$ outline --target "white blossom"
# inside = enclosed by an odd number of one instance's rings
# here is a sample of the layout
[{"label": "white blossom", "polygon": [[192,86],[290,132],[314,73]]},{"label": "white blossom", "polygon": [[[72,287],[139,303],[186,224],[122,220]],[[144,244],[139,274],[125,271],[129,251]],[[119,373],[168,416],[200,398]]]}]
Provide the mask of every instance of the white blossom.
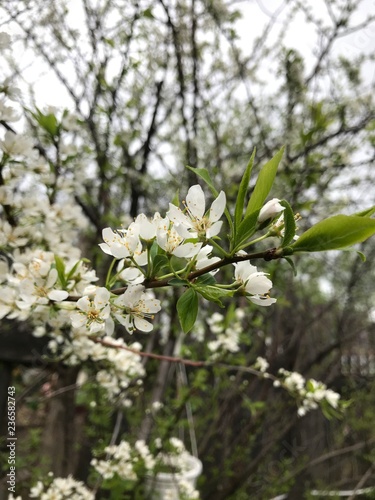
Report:
[{"label": "white blossom", "polygon": [[268,306],[276,302],[276,299],[268,297],[269,291],[272,287],[272,283],[271,281],[264,272],[258,272],[255,266],[251,265],[249,261],[245,261],[233,264],[235,268],[235,279],[244,286],[245,291],[248,295],[249,300],[258,305],[263,306]]},{"label": "white blossom", "polygon": [[39,480],[36,486],[32,487],[29,494],[30,498],[38,498],[41,500],[94,500],[94,493],[89,490],[84,484],[83,482],[73,479],[71,475],[65,478],[61,478],[57,477],[53,479],[52,483],[45,489],[44,485]]},{"label": "white blossom", "polygon": [[111,310],[109,301],[110,297],[110,293],[104,286],[96,289],[93,299],[88,296],[81,297],[77,302],[77,307],[79,310],[71,315],[72,326],[75,328],[80,328],[85,326],[91,334],[103,331],[111,334],[113,331],[113,322],[110,317]]},{"label": "white blossom", "polygon": [[60,302],[66,299],[70,295],[66,290],[54,289],[58,278],[58,274],[56,268],[51,268],[46,276],[42,275],[36,276],[22,280],[19,287],[19,295],[22,301],[17,301],[18,307],[22,308],[30,306],[34,304],[42,304],[47,305],[51,301]]},{"label": "white blossom", "polygon": [[261,223],[269,219],[275,218],[274,217],[285,209],[280,203],[280,199],[274,198],[266,203],[261,209],[258,218],[258,222]]},{"label": "white blossom", "polygon": [[224,212],[226,204],[226,198],[225,194],[222,190],[212,204],[210,209],[206,212],[206,205],[204,193],[200,185],[195,185],[189,188],[185,204],[186,214],[179,208],[172,204],[169,204],[169,210],[167,214],[170,220],[175,223],[177,232],[184,238],[200,237],[211,238],[219,234],[223,222],[219,220]]},{"label": "white blossom", "polygon": [[160,301],[144,293],[144,287],[141,285],[129,285],[126,291],[120,296],[113,301],[114,309],[114,316],[131,334],[136,329],[146,332],[152,331],[154,325],[144,318],[154,319],[154,314],[161,310]]},{"label": "white blossom", "polygon": [[[215,256],[209,256],[213,249],[214,248],[210,245],[206,245],[200,249],[196,256],[196,260],[195,267],[197,270],[202,269],[219,261],[220,261],[220,258]],[[218,273],[218,269],[211,271],[210,275],[211,274],[216,274],[217,271]]]},{"label": "white blossom", "polygon": [[99,244],[102,251],[118,259],[129,258],[134,258],[139,265],[143,265],[147,263],[147,257],[146,252],[142,252],[142,245],[139,239],[139,228],[137,224],[132,223],[127,230],[120,229],[114,232],[111,228],[104,228],[102,232],[103,239],[105,243]]},{"label": "white blossom", "polygon": [[0,92],[2,92],[10,99],[14,101],[15,101],[21,96],[21,92],[20,89],[12,84],[12,79],[9,77],[5,79],[4,80],[2,84],[0,84]]},{"label": "white blossom", "polygon": [[257,369],[262,372],[266,372],[269,366],[269,364],[267,360],[262,357],[257,357],[257,358],[254,364],[254,368]]},{"label": "white blossom", "polygon": [[191,243],[193,242],[184,243],[185,239],[180,235],[174,226],[170,227],[159,227],[158,231],[156,236],[158,245],[168,254],[174,255],[177,257],[184,258],[188,259],[193,257],[198,254],[202,246],[202,243]]},{"label": "white blossom", "polygon": [[[16,134],[10,131],[6,131],[4,139],[0,141],[0,148],[6,153],[10,156],[17,156],[19,155],[27,157],[33,156],[34,152],[33,148],[34,144],[33,140],[29,137],[20,134]],[[0,103],[0,113],[1,111],[1,101]]]},{"label": "white blossom", "polygon": [[126,260],[122,259],[117,266],[118,276],[121,280],[130,285],[141,284],[145,280],[145,276],[139,268],[133,267],[126,267],[124,268]]}]

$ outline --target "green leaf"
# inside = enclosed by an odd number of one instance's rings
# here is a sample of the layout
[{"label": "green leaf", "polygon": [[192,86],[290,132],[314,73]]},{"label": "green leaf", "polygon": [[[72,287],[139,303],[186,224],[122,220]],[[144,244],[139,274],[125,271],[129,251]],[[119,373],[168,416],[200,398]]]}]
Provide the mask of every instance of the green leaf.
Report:
[{"label": "green leaf", "polygon": [[188,286],[189,284],[190,283],[186,280],[185,280],[175,277],[168,281],[168,285],[170,285],[176,287]]},{"label": "green leaf", "polygon": [[[155,261],[154,260],[158,253],[160,249],[156,241],[153,241],[150,248],[150,246],[148,246],[149,257],[151,261]],[[144,239],[143,241],[145,241]]]},{"label": "green leaf", "polygon": [[58,277],[63,288],[64,287],[65,287],[67,283],[65,275],[65,266],[63,261],[59,256],[55,255],[55,264],[58,275]]},{"label": "green leaf", "polygon": [[292,242],[296,232],[296,226],[294,214],[292,208],[286,200],[283,200],[279,203],[286,208],[283,210],[284,222],[285,226],[284,235],[281,246],[283,247],[287,246]]},{"label": "green leaf", "polygon": [[176,272],[180,271],[180,270],[184,269],[184,268],[186,264],[186,259],[182,257],[178,257],[173,255],[172,256],[169,261],[169,264],[172,270]]},{"label": "green leaf", "polygon": [[179,189],[177,189],[177,190],[172,200],[171,199],[171,204],[175,205],[175,206],[179,207],[180,203],[179,196]]},{"label": "green leaf", "polygon": [[116,146],[122,147],[124,141],[123,139],[123,135],[121,134],[116,134],[114,138],[113,143]]},{"label": "green leaf", "polygon": [[361,262],[366,262],[366,256],[363,252],[359,251],[357,251],[357,253],[361,259],[363,261]]},{"label": "green leaf", "polygon": [[354,215],[364,217],[369,217],[375,213],[375,206],[374,206],[370,208],[360,212],[354,214]]},{"label": "green leaf", "polygon": [[295,252],[314,252],[341,249],[364,241],[375,234],[375,219],[373,219],[356,215],[352,216],[340,215],[336,215],[320,222],[313,226],[300,236],[298,240],[289,247]]},{"label": "green leaf", "polygon": [[236,247],[238,247],[245,241],[251,237],[255,232],[257,228],[257,222],[258,218],[259,210],[247,216],[246,215],[244,219],[241,223],[236,234],[235,243],[236,241]]},{"label": "green leaf", "polygon": [[157,254],[154,258],[152,262],[152,272],[153,276],[156,276],[158,272],[169,265],[169,260],[167,256],[162,254]]},{"label": "green leaf", "polygon": [[69,272],[66,278],[66,281],[69,281],[74,275],[81,261],[82,263],[83,259],[79,259]]},{"label": "green leaf", "polygon": [[195,284],[206,285],[212,285],[216,284],[216,280],[212,274],[208,273],[199,277],[195,280]]},{"label": "green leaf", "polygon": [[58,133],[59,128],[57,119],[55,115],[51,113],[46,115],[40,112],[37,113],[39,114],[34,114],[34,116],[39,124],[47,133],[53,137],[54,137],[59,134]]},{"label": "green leaf", "polygon": [[180,323],[184,333],[188,333],[191,330],[195,323],[198,311],[198,298],[197,294],[195,290],[191,288],[187,289],[177,301],[177,310]]},{"label": "green leaf", "polygon": [[297,270],[295,265],[293,261],[290,257],[283,257],[283,259],[287,261],[291,268],[292,268],[294,276],[297,276]]},{"label": "green leaf", "polygon": [[186,167],[188,169],[193,172],[205,182],[210,188],[212,192],[215,196],[218,196],[218,192],[214,186],[211,178],[207,169],[203,168],[195,168],[188,166]]},{"label": "green leaf", "polygon": [[154,19],[154,16],[152,12],[152,10],[150,7],[146,9],[142,12],[143,17],[147,18],[148,19]]},{"label": "green leaf", "polygon": [[259,212],[263,205],[272,187],[276,174],[278,166],[282,158],[284,151],[284,147],[282,147],[271,160],[266,163],[262,168],[258,176],[257,181],[247,207],[246,211],[245,216],[249,216],[251,214],[255,212]]},{"label": "green leaf", "polygon": [[115,43],[114,39],[110,38],[102,38],[103,42],[110,46],[110,47],[115,48]]},{"label": "green leaf", "polygon": [[246,194],[249,186],[250,178],[255,156],[256,150],[255,147],[251,156],[245,171],[240,184],[237,196],[235,208],[234,223],[236,228],[239,226],[243,215],[244,206]]},{"label": "green leaf", "polygon": [[194,290],[196,291],[206,299],[219,305],[221,307],[225,307],[221,300],[222,298],[227,297],[232,297],[235,291],[231,290],[221,289],[211,285],[199,286],[194,285]]}]

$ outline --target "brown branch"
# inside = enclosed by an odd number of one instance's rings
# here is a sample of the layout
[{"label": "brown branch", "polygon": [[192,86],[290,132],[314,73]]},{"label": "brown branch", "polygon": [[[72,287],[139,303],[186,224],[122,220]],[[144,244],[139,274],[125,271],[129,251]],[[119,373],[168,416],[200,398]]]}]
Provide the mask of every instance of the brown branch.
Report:
[{"label": "brown branch", "polygon": [[353,491],[351,496],[347,499],[350,500],[354,500],[358,493],[359,495],[359,490],[364,486],[366,482],[371,476],[375,469],[375,464],[373,463],[367,470],[365,473],[358,482],[355,487]]},{"label": "brown branch", "polygon": [[[226,257],[217,262],[198,270],[191,272],[188,276],[183,279],[190,282],[203,275],[221,268],[227,265],[250,260],[255,259],[264,259],[265,261],[269,261],[279,259],[283,257],[283,248],[272,248],[264,251],[250,254],[241,255],[237,255],[230,257]],[[146,288],[159,288],[171,286],[170,282],[171,278],[161,280],[155,279],[143,281],[143,286]],[[111,290],[111,293],[115,295],[121,295],[126,291],[128,287],[123,287]],[[65,299],[65,301],[74,302],[78,301],[82,297],[78,296],[70,296]]]},{"label": "brown branch", "polygon": [[138,355],[141,357],[155,359],[161,361],[180,364],[186,366],[190,366],[198,368],[203,367],[213,367],[215,366],[230,370],[243,372],[258,376],[272,380],[279,380],[271,374],[266,374],[253,368],[245,366],[233,365],[220,362],[199,360],[191,360],[177,356],[173,356],[142,351],[137,350],[130,347],[98,338],[89,338],[94,342],[110,348],[121,349]]},{"label": "brown branch", "polygon": [[[162,80],[156,83],[156,94],[155,103],[150,125],[148,131],[146,139],[142,146],[143,152],[142,163],[139,172],[141,175],[145,175],[147,171],[147,165],[151,150],[151,143],[154,136],[157,130],[156,118],[162,102],[162,91],[164,80]],[[141,194],[139,183],[137,179],[132,182],[131,191],[131,197],[130,216],[134,218],[137,216],[138,212],[139,199]]]},{"label": "brown branch", "polygon": [[186,84],[183,66],[183,53],[177,28],[174,23],[171,16],[170,10],[164,1],[165,0],[159,0],[160,3],[167,17],[167,25],[172,35],[173,46],[176,58],[177,79],[179,88],[178,93],[181,103],[180,111],[181,115],[182,124],[186,137],[186,163],[190,165],[194,166],[193,152],[194,148],[191,141],[189,129],[189,122],[185,112],[186,102]]},{"label": "brown branch", "polygon": [[90,338],[95,342],[107,347],[115,348],[125,350],[133,353],[138,355],[142,357],[150,358],[162,361],[172,362],[173,363],[179,363],[190,366],[199,367],[209,366],[206,361],[195,361],[186,359],[179,357],[157,354],[156,353],[140,351],[123,345],[110,342],[102,339]]}]

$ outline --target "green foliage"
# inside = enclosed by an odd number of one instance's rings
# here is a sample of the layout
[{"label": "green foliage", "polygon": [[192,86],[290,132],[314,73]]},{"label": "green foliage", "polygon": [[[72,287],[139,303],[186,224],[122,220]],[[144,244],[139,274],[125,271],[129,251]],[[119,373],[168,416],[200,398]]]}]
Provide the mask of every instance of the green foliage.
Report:
[{"label": "green foliage", "polygon": [[375,234],[375,219],[364,217],[356,216],[336,215],[317,223],[299,237],[297,241],[291,245],[292,252],[315,252],[340,249],[360,243],[364,241]]},{"label": "green foliage", "polygon": [[279,203],[286,208],[283,210],[284,226],[284,235],[281,244],[282,248],[288,246],[293,240],[296,233],[296,226],[295,217],[292,208],[286,200],[283,200]]},{"label": "green foliage", "polygon": [[256,150],[254,149],[244,173],[238,190],[235,208],[234,224],[236,229],[239,225],[242,219],[243,215],[245,200],[246,195],[249,187],[250,178],[253,166]]},{"label": "green foliage", "polygon": [[235,291],[231,290],[228,290],[210,285],[193,285],[194,290],[204,297],[206,299],[217,304],[218,305],[223,308],[224,306],[222,299],[224,298],[233,297]]},{"label": "green foliage", "polygon": [[65,276],[65,266],[64,262],[59,256],[55,254],[55,257],[54,255],[56,269],[58,273],[58,278],[60,282],[62,287],[65,288],[67,285],[67,279]]},{"label": "green foliage", "polygon": [[60,132],[60,125],[56,117],[53,113],[43,114],[37,107],[35,112],[29,111],[41,128],[53,139],[57,138]]},{"label": "green foliage", "polygon": [[[263,166],[258,176],[253,192],[247,205],[244,217],[235,232],[233,245],[235,253],[241,245],[251,237],[255,232],[259,213],[272,187],[278,167],[283,155],[284,149],[283,147],[274,157]],[[245,186],[241,184],[239,194],[239,207],[236,206],[237,218],[239,221],[242,210],[241,204],[243,203]],[[246,177],[250,176],[252,166],[252,162],[250,161],[246,170],[245,175]]]},{"label": "green foliage", "polygon": [[193,327],[195,323],[197,317],[198,311],[198,297],[197,293],[193,288],[189,288],[184,292],[178,300],[177,305],[177,310],[180,323],[184,333],[188,333]]},{"label": "green foliage", "polygon": [[275,155],[275,156],[264,165],[260,171],[256,183],[245,212],[245,217],[255,212],[259,212],[263,205],[271,189],[275,179],[278,167],[283,155],[285,147],[282,147]]}]

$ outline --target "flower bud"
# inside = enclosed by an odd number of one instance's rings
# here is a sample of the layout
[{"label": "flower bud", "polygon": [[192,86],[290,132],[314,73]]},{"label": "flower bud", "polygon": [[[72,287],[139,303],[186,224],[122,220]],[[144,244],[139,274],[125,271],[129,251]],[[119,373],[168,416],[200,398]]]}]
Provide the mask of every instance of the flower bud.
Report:
[{"label": "flower bud", "polygon": [[284,208],[279,202],[280,200],[276,198],[274,198],[266,203],[262,208],[260,211],[258,218],[258,222],[261,223],[269,219],[270,219],[274,218],[277,214],[284,210],[285,206]]}]

